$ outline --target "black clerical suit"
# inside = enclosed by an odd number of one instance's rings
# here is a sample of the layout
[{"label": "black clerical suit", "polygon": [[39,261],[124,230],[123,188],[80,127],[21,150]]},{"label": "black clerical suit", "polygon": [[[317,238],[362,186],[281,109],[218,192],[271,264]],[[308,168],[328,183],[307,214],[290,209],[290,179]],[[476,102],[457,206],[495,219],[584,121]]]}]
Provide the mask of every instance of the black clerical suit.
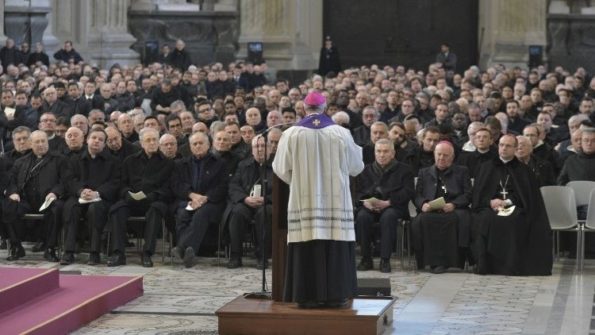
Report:
[{"label": "black clerical suit", "polygon": [[[149,156],[143,150],[127,157],[122,164],[121,177],[120,200],[110,208],[110,220],[114,226],[113,249],[116,255],[123,255],[126,243],[127,223],[128,218],[132,215],[145,216],[144,235],[145,243],[143,247],[143,255],[150,256],[154,254],[157,235],[167,211],[167,205],[161,200],[167,192],[168,182],[174,167],[174,162],[168,159],[159,151]],[[136,193],[141,191],[147,196],[141,200],[134,200],[129,193]]]},{"label": "black clerical suit", "polygon": [[[242,254],[242,243],[245,229],[252,220],[254,220],[256,231],[257,249],[256,254],[258,261],[262,255],[262,250],[264,249],[266,258],[270,257],[271,249],[271,231],[272,209],[271,205],[272,201],[271,197],[272,193],[272,169],[270,162],[266,162],[266,172],[267,189],[266,191],[267,199],[266,210],[264,205],[256,208],[248,206],[244,201],[251,193],[256,184],[261,185],[261,194],[256,196],[262,196],[264,192],[261,173],[262,165],[256,161],[252,156],[239,163],[237,172],[232,177],[229,184],[229,200],[231,208],[231,214],[229,220],[229,228],[231,247],[231,259],[236,260],[241,260]],[[264,218],[265,210],[268,225],[264,226]],[[263,227],[265,235],[263,242]]]},{"label": "black clerical suit", "polygon": [[[218,224],[225,209],[229,177],[225,167],[225,161],[215,158],[210,152],[198,160],[194,155],[177,161],[173,178],[174,186],[174,192],[178,206],[176,217],[177,247],[183,250],[191,246],[196,254],[210,226]],[[208,201],[197,209],[192,211],[186,210],[190,193],[197,193],[208,197]]]},{"label": "black clerical suit", "polygon": [[[376,162],[366,165],[362,173],[357,176],[354,198],[356,209],[355,223],[357,236],[360,243],[362,259],[368,260],[372,258],[371,249],[374,222],[380,222],[380,255],[382,259],[389,259],[392,252],[396,233],[397,220],[409,217],[408,205],[414,196],[413,174],[410,166],[394,160],[382,169]],[[374,212],[363,206],[362,201],[371,197],[390,201],[390,206],[379,213]]]},{"label": "black clerical suit", "polygon": [[[49,151],[41,159],[30,152],[16,161],[11,170],[9,184],[6,191],[7,196],[3,206],[3,219],[9,234],[12,248],[21,248],[21,240],[25,235],[27,226],[22,221],[23,216],[28,213],[39,213],[39,209],[49,193],[54,193],[57,197],[45,211],[41,212],[44,216],[40,233],[44,240],[46,248],[53,250],[57,242],[57,235],[60,227],[62,207],[63,203],[61,199],[65,193],[65,183],[68,178],[67,160],[63,156]],[[12,193],[20,195],[20,203],[8,198]]]},{"label": "black clerical suit", "polygon": [[[64,249],[67,253],[75,251],[77,230],[81,217],[86,216],[87,225],[91,226],[91,253],[100,253],[101,235],[106,224],[110,206],[118,199],[118,193],[120,185],[120,162],[105,150],[94,157],[86,150],[69,159],[70,177],[67,183],[67,189],[69,197],[64,206],[64,223],[67,228]],[[99,192],[100,201],[83,204],[78,202],[83,189],[90,189]]]},{"label": "black clerical suit", "polygon": [[491,146],[488,151],[483,153],[477,150],[471,152],[467,151],[461,151],[457,159],[457,164],[460,165],[465,166],[468,168],[471,178],[475,178],[478,174],[481,166],[484,162],[489,161],[499,156],[495,147]]},{"label": "black clerical suit", "polygon": [[121,162],[122,162],[129,156],[133,154],[137,153],[142,150],[139,146],[135,145],[127,140],[123,138],[122,139],[122,144],[119,150],[117,151],[116,151],[109,149],[109,152]]},{"label": "black clerical suit", "polygon": [[[471,199],[471,182],[468,169],[463,166],[453,165],[442,172],[434,165],[423,169],[419,171],[416,189],[415,204],[419,213],[412,222],[412,234],[418,268],[422,269],[427,265],[431,266],[456,267],[462,268],[464,264],[464,249],[468,247],[470,242],[470,219],[469,206]],[[440,211],[421,212],[421,208],[424,204],[440,197],[444,197],[445,203],[452,203],[455,207],[454,211],[447,213]]]},{"label": "black clerical suit", "polygon": [[[552,267],[551,231],[542,196],[540,192],[538,183],[530,169],[515,158],[505,164],[499,157],[482,164],[475,181],[472,201],[473,223],[475,230],[474,250],[477,263],[477,272],[481,274],[489,273],[509,275],[550,275]],[[509,199],[516,208],[510,216],[499,216],[490,206],[490,200],[497,199]]]}]

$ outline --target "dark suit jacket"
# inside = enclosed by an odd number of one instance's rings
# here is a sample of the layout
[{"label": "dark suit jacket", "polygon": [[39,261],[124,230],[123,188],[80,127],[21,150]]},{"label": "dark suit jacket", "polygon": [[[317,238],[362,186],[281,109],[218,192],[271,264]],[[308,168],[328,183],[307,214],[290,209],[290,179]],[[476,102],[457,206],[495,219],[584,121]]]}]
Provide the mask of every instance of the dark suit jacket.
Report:
[{"label": "dark suit jacket", "polygon": [[[261,166],[255,161],[253,157],[250,157],[243,160],[239,163],[237,172],[233,176],[229,184],[229,198],[232,204],[243,202],[246,197],[250,195],[251,190],[256,183],[263,184],[260,182],[261,172]],[[271,203],[272,185],[272,168],[269,162],[267,164],[266,170],[267,172],[267,191],[268,199],[267,203]]]},{"label": "dark suit jacket", "polygon": [[361,201],[371,197],[375,197],[382,200],[390,200],[391,206],[399,210],[403,213],[408,213],[408,202],[414,198],[414,180],[411,166],[395,161],[394,165],[386,170],[382,174],[378,174],[375,170],[374,166],[376,163],[366,165],[363,171],[356,179],[356,185],[353,200],[356,201],[355,207],[362,206]]},{"label": "dark suit jacket", "polygon": [[156,153],[149,158],[143,150],[126,157],[122,166],[122,186],[120,192],[120,199],[128,199],[128,192],[136,192],[143,191],[150,202],[163,198],[167,192],[168,182],[174,167],[174,162],[168,159],[159,152]]},{"label": "dark suit jacket", "polygon": [[33,174],[28,173],[34,165],[33,153],[31,152],[17,160],[14,164],[11,170],[11,175],[6,194],[8,195],[16,193],[22,196],[24,195],[23,191],[26,185],[31,179],[34,174],[38,174],[38,191],[43,199],[48,193],[53,193],[60,198],[65,194],[65,184],[69,177],[68,174],[67,162],[64,156],[50,151],[44,157],[42,162],[35,170]]},{"label": "dark suit jacket", "polygon": [[120,185],[120,172],[121,167],[119,161],[105,150],[92,159],[87,149],[81,153],[72,157],[69,161],[70,174],[71,178],[67,183],[67,190],[69,195],[78,198],[83,188],[89,188],[99,192],[102,199],[107,201],[114,202],[117,198]]},{"label": "dark suit jacket", "polygon": [[207,195],[209,203],[223,203],[227,197],[227,193],[229,177],[225,165],[225,161],[215,158],[210,152],[202,159],[202,163],[197,187],[193,187],[192,180],[194,166],[193,165],[194,156],[182,158],[176,162],[175,171],[172,180],[172,189],[176,198],[181,201],[187,201],[191,192]]},{"label": "dark suit jacket", "polygon": [[[463,166],[453,165],[445,171],[443,175],[442,180],[447,191],[445,198],[446,203],[453,203],[457,209],[467,209],[471,201],[472,189],[468,168]],[[436,166],[432,166],[424,168],[419,171],[416,188],[415,205],[420,211],[423,204],[427,202],[435,199],[436,190],[436,186],[438,182],[438,178]]]}]

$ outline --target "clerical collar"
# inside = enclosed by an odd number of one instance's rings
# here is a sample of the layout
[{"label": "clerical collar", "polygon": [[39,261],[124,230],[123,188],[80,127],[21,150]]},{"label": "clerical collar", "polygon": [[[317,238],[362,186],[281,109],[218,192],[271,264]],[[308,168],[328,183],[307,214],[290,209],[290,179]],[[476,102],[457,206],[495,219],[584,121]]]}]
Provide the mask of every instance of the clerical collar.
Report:
[{"label": "clerical collar", "polygon": [[486,154],[485,153],[489,152],[489,148],[486,150],[482,150],[478,148],[477,147],[477,151],[482,154]]},{"label": "clerical collar", "polygon": [[545,143],[541,140],[539,140],[537,144],[536,143],[535,148],[537,148]]},{"label": "clerical collar", "polygon": [[506,160],[499,156],[499,158],[504,164],[508,163],[514,159],[514,157],[508,160]]}]

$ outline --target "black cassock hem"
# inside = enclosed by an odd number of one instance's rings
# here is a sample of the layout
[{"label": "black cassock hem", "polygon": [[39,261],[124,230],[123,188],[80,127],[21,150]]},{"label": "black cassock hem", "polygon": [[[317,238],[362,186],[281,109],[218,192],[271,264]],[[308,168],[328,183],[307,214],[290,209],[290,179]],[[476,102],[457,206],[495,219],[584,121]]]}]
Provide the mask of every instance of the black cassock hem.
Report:
[{"label": "black cassock hem", "polygon": [[310,301],[321,302],[336,301],[353,298],[357,291],[357,278],[355,262],[355,242],[327,240],[312,240],[312,241],[293,243],[288,243],[286,271],[283,300],[287,302],[306,302]]}]

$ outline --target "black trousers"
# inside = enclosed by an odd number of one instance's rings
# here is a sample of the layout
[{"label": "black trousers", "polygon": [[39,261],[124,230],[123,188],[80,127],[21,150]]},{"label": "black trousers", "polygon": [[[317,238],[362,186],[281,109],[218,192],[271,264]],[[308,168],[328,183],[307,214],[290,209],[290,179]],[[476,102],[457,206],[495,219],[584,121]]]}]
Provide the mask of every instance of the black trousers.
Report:
[{"label": "black trousers", "polygon": [[144,233],[144,241],[143,252],[150,255],[154,255],[158,232],[161,227],[162,221],[167,209],[167,205],[163,202],[159,201],[150,201],[146,199],[140,201],[128,200],[121,200],[110,208],[110,220],[113,225],[112,235],[114,241],[112,251],[116,253],[124,253],[127,239],[127,221],[130,216],[145,216],[145,222],[143,227]]},{"label": "black trousers", "polygon": [[217,204],[208,202],[201,207],[194,211],[190,211],[184,210],[188,202],[181,202],[178,208],[176,216],[176,224],[177,246],[183,249],[188,247],[192,247],[196,253],[199,249],[202,242],[208,230],[211,225],[219,224],[223,212],[225,208],[225,203]]},{"label": "black trousers", "polygon": [[[30,229],[36,230],[44,241],[47,248],[55,248],[57,244],[57,237],[61,227],[60,225],[61,221],[63,204],[62,200],[55,200],[46,210],[41,213],[38,210],[41,204],[30,204],[24,196],[19,203],[6,198],[4,202],[2,211],[3,215],[2,219],[5,225],[11,245],[19,245]],[[23,219],[26,214],[44,214],[43,222],[36,221],[28,228]]]},{"label": "black trousers", "polygon": [[101,237],[108,219],[108,212],[111,204],[107,202],[103,201],[86,204],[78,204],[78,198],[71,198],[64,204],[64,222],[66,230],[64,250],[67,252],[74,252],[76,245],[78,229],[81,218],[85,217],[87,226],[91,228],[91,245],[90,252],[94,252],[99,253],[101,249]]},{"label": "black trousers", "polygon": [[[272,205],[266,205],[267,223],[265,227],[264,222],[264,217],[265,207],[263,206],[257,208],[253,208],[243,203],[236,203],[232,209],[229,223],[231,258],[242,258],[242,242],[245,235],[245,227],[249,225],[254,218],[255,223],[256,239],[257,243],[256,254],[257,258],[262,257],[263,249],[265,253],[265,257],[269,258],[271,254],[271,235]],[[263,241],[263,229],[265,237]]]},{"label": "black trousers", "polygon": [[394,246],[397,224],[399,219],[404,217],[404,212],[393,207],[389,207],[379,213],[373,212],[362,206],[358,211],[356,217],[356,231],[360,245],[362,258],[372,258],[372,253],[371,244],[374,240],[374,224],[379,221],[380,227],[380,254],[381,258],[390,258]]}]

